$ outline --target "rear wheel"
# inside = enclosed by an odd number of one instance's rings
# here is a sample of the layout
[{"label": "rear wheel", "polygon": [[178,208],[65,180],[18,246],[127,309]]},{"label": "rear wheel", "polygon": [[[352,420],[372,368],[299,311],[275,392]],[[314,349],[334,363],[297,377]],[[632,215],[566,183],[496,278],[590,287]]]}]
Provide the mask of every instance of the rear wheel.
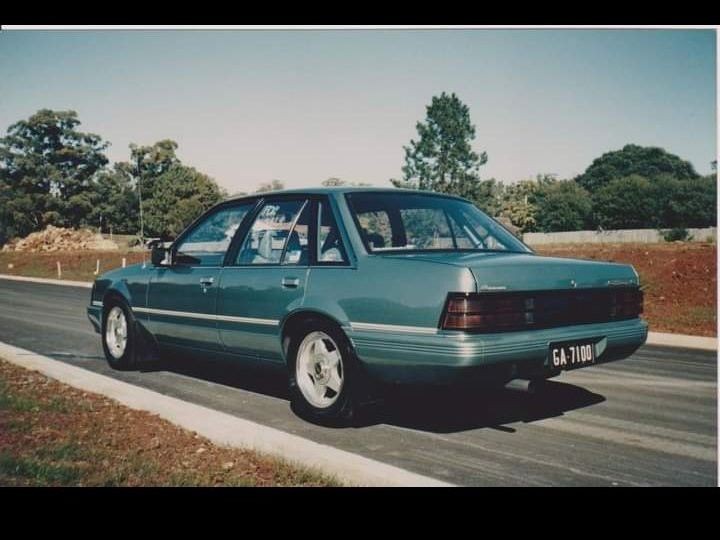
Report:
[{"label": "rear wheel", "polygon": [[356,403],[360,382],[360,376],[358,366],[347,339],[341,330],[332,324],[320,320],[301,325],[291,336],[287,354],[292,405],[298,414],[318,423],[348,424],[355,416],[357,407]]},{"label": "rear wheel", "polygon": [[135,367],[135,338],[133,330],[133,319],[127,307],[120,302],[111,300],[104,312],[101,333],[104,353],[109,364],[112,368],[120,370],[127,370]]}]

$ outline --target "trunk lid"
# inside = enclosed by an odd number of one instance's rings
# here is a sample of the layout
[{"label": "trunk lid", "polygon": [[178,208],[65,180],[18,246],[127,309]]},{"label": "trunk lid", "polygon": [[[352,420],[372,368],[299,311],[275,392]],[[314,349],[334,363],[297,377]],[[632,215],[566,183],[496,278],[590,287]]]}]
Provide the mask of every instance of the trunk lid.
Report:
[{"label": "trunk lid", "polygon": [[478,292],[489,291],[526,291],[568,289],[575,288],[599,288],[611,286],[639,285],[637,275],[632,266],[624,264],[586,260],[542,256],[526,253],[478,252],[438,252],[395,255],[387,256],[413,259],[465,267],[471,271],[476,281]]}]

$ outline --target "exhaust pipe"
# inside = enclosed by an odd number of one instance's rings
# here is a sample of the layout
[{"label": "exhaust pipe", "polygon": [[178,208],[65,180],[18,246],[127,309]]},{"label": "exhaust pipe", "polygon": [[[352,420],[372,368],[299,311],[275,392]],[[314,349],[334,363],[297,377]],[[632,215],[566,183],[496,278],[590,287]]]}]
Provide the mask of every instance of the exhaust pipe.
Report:
[{"label": "exhaust pipe", "polygon": [[527,379],[517,378],[509,381],[505,386],[506,389],[510,390],[523,392],[532,394],[536,392],[537,388],[537,381]]}]

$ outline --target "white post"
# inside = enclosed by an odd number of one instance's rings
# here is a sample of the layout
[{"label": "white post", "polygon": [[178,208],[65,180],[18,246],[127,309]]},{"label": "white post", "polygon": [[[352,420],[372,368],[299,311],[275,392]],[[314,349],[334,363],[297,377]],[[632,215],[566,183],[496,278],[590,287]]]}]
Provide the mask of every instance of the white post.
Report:
[{"label": "white post", "polygon": [[122,268],[125,268],[126,266],[126,259],[124,256],[122,259]]},{"label": "white post", "polygon": [[57,261],[57,269],[58,279],[61,279],[62,275],[61,270],[61,265],[60,261]]},{"label": "white post", "polygon": [[98,258],[96,261],[96,269],[94,273],[94,275],[98,275],[99,273],[100,266],[100,262]]}]

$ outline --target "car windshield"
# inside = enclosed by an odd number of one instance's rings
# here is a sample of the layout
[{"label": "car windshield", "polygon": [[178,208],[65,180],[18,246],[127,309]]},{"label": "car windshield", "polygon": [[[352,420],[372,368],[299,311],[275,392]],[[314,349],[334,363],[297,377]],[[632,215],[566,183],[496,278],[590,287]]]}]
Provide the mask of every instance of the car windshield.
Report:
[{"label": "car windshield", "polygon": [[506,229],[472,204],[464,200],[430,194],[379,192],[359,192],[346,195],[354,219],[368,251],[372,253],[397,252],[454,251],[499,251],[528,253],[532,251]]}]

